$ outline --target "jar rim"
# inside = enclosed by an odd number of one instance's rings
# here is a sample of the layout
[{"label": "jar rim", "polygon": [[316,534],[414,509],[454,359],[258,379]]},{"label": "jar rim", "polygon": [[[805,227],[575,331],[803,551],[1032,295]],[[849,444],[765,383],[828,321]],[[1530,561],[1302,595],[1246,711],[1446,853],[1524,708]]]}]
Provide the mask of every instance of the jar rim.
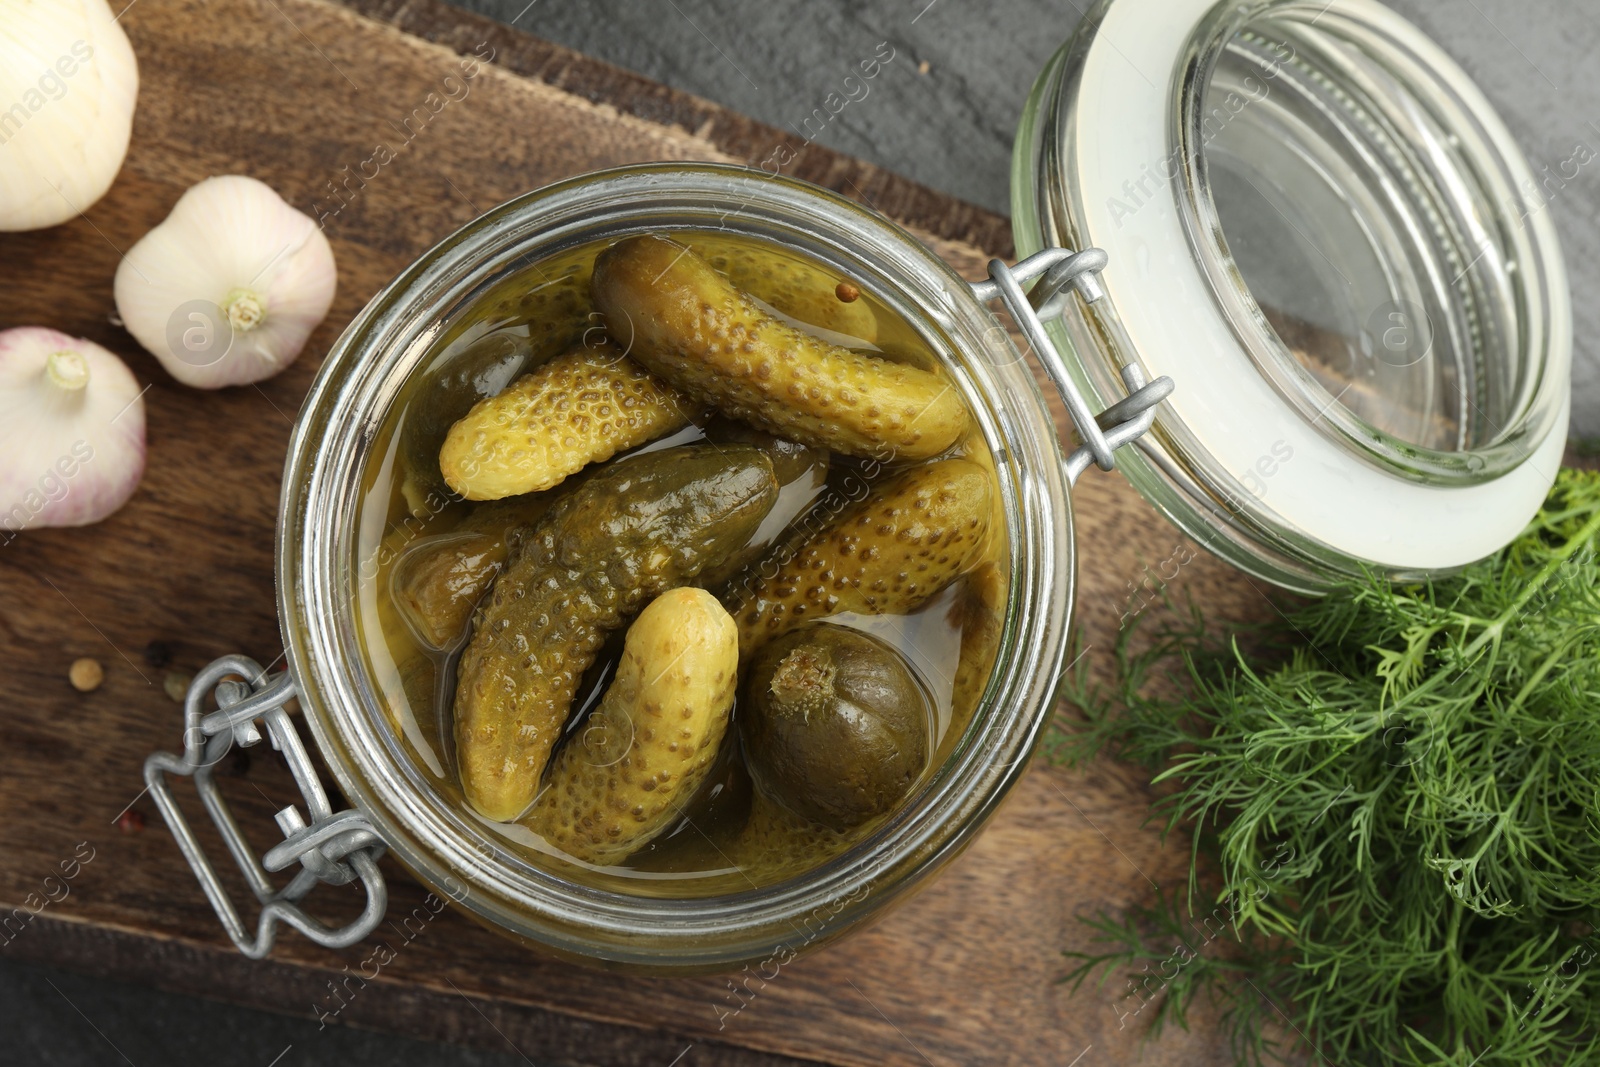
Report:
[{"label": "jar rim", "polygon": [[[1023,359],[959,276],[904,229],[842,197],[796,179],[717,164],[650,164],[592,173],[535,191],[499,206],[443,240],[377,295],[332,347],[298,418],[286,463],[278,541],[279,609],[289,664],[318,747],[348,798],[366,814],[398,859],[423,881],[517,938],[562,955],[658,972],[708,970],[753,961],[792,943],[809,916],[828,909],[828,921],[798,947],[821,943],[889,903],[952,857],[973,836],[1024,769],[1053,706],[1055,685],[1065,659],[1074,570],[1070,503],[1054,422]],[[433,792],[401,744],[366,674],[352,608],[362,569],[352,550],[362,475],[381,424],[437,338],[494,279],[553,252],[603,236],[657,229],[718,229],[796,243],[814,256],[843,267],[952,347],[945,362],[995,456],[1010,544],[1010,587],[1000,649],[984,696],[959,744],[922,790],[865,841],[809,871],[769,886],[722,896],[670,898],[610,892],[567,880],[502,849],[455,805]]]},{"label": "jar rim", "polygon": [[[1439,454],[1386,439],[1354,418],[1325,418],[1331,396],[1308,388],[1286,365],[1280,381],[1269,363],[1293,363],[1238,276],[1209,200],[1204,150],[1194,123],[1222,42],[1250,19],[1297,12],[1358,30],[1412,61],[1429,82],[1409,87],[1461,121],[1461,166],[1491,172],[1497,188],[1516,190],[1532,175],[1504,124],[1463,71],[1417,28],[1372,0],[1214,2],[1210,0],[1105,0],[1083,22],[1035,83],[1015,144],[1012,197],[1018,254],[1057,244],[1104,247],[1112,263],[1104,278],[1108,299],[1050,325],[1059,347],[1076,353],[1080,387],[1103,402],[1116,386],[1116,369],[1130,360],[1180,383],[1141,450],[1122,465],[1129,480],[1179,527],[1243,570],[1286,587],[1311,592],[1372,569],[1393,577],[1422,577],[1455,569],[1502,547],[1537,509],[1559,467],[1570,400],[1571,311],[1559,243],[1547,215],[1516,219],[1512,200],[1495,199],[1486,225],[1503,234],[1512,250],[1516,318],[1533,384],[1521,423],[1491,449],[1458,453],[1463,471],[1446,471]],[[1133,214],[1118,213],[1124,178],[1148,170],[1170,161]],[[1245,292],[1235,306],[1225,299],[1231,289]],[[1292,467],[1276,457],[1280,449],[1293,453]]]}]

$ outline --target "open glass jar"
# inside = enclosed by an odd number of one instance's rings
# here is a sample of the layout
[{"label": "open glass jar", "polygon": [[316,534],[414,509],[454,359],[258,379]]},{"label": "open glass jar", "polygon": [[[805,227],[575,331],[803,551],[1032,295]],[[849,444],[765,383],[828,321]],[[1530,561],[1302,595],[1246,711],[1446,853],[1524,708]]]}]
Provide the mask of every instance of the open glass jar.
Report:
[{"label": "open glass jar", "polygon": [[[1239,566],[1287,587],[1312,590],[1361,566],[1407,576],[1461,566],[1509,541],[1538,506],[1559,462],[1566,417],[1570,330],[1564,274],[1548,219],[1521,206],[1532,179],[1494,113],[1449,60],[1396,16],[1368,2],[1223,4],[1117,0],[1099,7],[1040,78],[1017,144],[1017,236],[1031,257],[972,286],[894,223],[825,190],[755,170],[705,165],[642,166],[578,177],[500,206],[438,244],[371,301],[331,351],[298,419],[286,466],[277,546],[279,606],[289,670],[269,679],[250,661],[230,656],[197,677],[186,707],[185,753],[153,755],[145,770],[154,795],[235,942],[249,956],[265,956],[281,921],[330,946],[359,941],[383,915],[385,890],[374,861],[385,848],[425,884],[506,935],[565,957],[653,972],[711,970],[788,955],[831,940],[901,898],[969,842],[1023,771],[1051,711],[1069,640],[1076,564],[1069,488],[1086,466],[1119,467],[1174,522]],[[654,232],[712,232],[780,246],[858,283],[919,333],[963,398],[995,465],[1009,581],[993,669],[976,711],[909,797],[867,837],[808,871],[774,884],[693,897],[661,887],[574,880],[530,860],[446,794],[388,708],[361,641],[361,606],[373,596],[377,531],[363,527],[372,469],[395,444],[385,432],[391,412],[484,295],[572,248]],[[262,739],[288,756],[310,811],[279,813],[285,840],[258,861],[228,816],[209,770],[231,745]],[[175,803],[166,775],[192,775],[264,910],[248,931]],[[1066,457],[1032,372],[990,306],[1002,302],[1061,395],[1084,445]],[[297,904],[316,883],[362,880],[369,898],[361,918],[336,931],[323,927]],[[297,696],[321,756],[354,809],[334,814],[282,705]],[[281,889],[268,876],[298,863],[302,869]]]},{"label": "open glass jar", "polygon": [[1104,278],[1108,299],[1048,324],[1086,396],[1112,398],[1128,361],[1181,384],[1123,473],[1180,528],[1238,567],[1282,586],[1310,592],[1366,566],[1398,578],[1446,571],[1487,556],[1513,538],[1542,501],[1562,459],[1570,400],[1571,315],[1565,270],[1545,199],[1507,129],[1463,71],[1418,29],[1373,0],[1117,0],[1097,6],[1037,80],[1015,143],[1012,202],[1019,254],[1057,245],[1105,248],[1115,268]]}]

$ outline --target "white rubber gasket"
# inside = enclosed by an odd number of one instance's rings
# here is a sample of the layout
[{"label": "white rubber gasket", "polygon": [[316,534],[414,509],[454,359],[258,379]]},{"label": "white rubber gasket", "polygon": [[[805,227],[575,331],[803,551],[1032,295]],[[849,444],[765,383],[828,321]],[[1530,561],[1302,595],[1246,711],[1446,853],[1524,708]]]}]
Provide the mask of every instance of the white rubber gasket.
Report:
[{"label": "white rubber gasket", "polygon": [[[1479,560],[1511,542],[1541,505],[1564,455],[1570,391],[1558,422],[1531,456],[1499,479],[1474,485],[1433,488],[1386,473],[1311,426],[1266,380],[1234,335],[1191,248],[1178,208],[1182,190],[1170,135],[1169,103],[1173,74],[1194,31],[1216,0],[1119,0],[1110,5],[1084,60],[1074,124],[1078,187],[1089,243],[1107,251],[1111,266],[1101,279],[1139,356],[1152,375],[1169,374],[1177,385],[1164,418],[1176,418],[1225,471],[1258,490],[1245,495],[1291,530],[1348,555],[1391,569],[1443,569]],[[1565,273],[1552,275],[1552,353],[1571,352],[1571,325]],[[1527,168],[1504,125],[1493,119],[1485,124],[1513,167]],[[1358,10],[1366,20],[1386,16],[1365,0],[1334,0],[1336,8]],[[1482,95],[1469,102],[1485,118],[1495,113]],[[1143,179],[1146,187],[1130,200],[1128,186]],[[1570,358],[1550,361],[1556,371],[1569,365]]]}]

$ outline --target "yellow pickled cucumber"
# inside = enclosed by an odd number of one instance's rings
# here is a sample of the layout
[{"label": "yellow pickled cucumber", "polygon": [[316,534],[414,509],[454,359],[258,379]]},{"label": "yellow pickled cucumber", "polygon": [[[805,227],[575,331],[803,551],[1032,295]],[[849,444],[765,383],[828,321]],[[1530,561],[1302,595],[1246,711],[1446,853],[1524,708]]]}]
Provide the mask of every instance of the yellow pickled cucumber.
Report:
[{"label": "yellow pickled cucumber", "polygon": [[786,545],[736,578],[723,598],[740,629],[740,656],[747,658],[765,642],[801,624],[845,612],[865,614],[908,614],[958,578],[977,546],[984,542],[991,515],[992,476],[976,463],[958,458],[915,467],[873,488],[865,498],[821,522],[817,531],[796,548]]},{"label": "yellow pickled cucumber", "polygon": [[[451,353],[436,373],[431,373],[409,403],[401,430],[402,492],[414,516],[421,517],[437,510],[437,501],[447,497],[448,488],[439,469],[439,453],[451,426],[481,400],[501,392],[510,382],[594,332],[597,321],[590,299],[592,256],[578,249],[534,265],[494,285],[473,312],[451,324],[437,343],[439,351]],[[472,336],[487,323],[497,326],[485,336]]]},{"label": "yellow pickled cucumber", "polygon": [[610,338],[643,366],[694,399],[785,438],[850,455],[910,459],[930,458],[951,448],[967,430],[967,414],[957,391],[937,374],[832,345],[767,314],[689,248],[658,236],[645,235],[621,241],[596,258],[593,280],[594,303],[606,318]]},{"label": "yellow pickled cucumber", "polygon": [[844,832],[837,831],[792,813],[780,804],[757,791],[745,827],[726,850],[727,858],[742,871],[746,879],[764,885],[809,870],[839,854],[871,832],[883,820],[875,819]]},{"label": "yellow pickled cucumber", "polygon": [[782,315],[871,344],[878,339],[878,318],[868,300],[840,298],[840,287],[844,285],[847,296],[854,283],[849,279],[795,259],[767,251],[742,238],[720,238],[709,233],[684,236],[684,242],[739,289],[762,300]]},{"label": "yellow pickled cucumber", "polygon": [[515,381],[507,390],[479,402],[451,428],[439,453],[439,467],[449,488],[470,500],[494,500],[548,489],[584,467],[688,426],[694,406],[672,388],[663,385],[616,349],[604,344],[593,347],[579,345]]},{"label": "yellow pickled cucumber", "polygon": [[500,392],[535,363],[535,352],[527,337],[515,331],[496,331],[463,347],[437,372],[421,384],[408,405],[400,431],[399,462],[402,494],[413,517],[420,519],[433,515],[451,495],[439,468],[439,453],[451,427],[477,403]]},{"label": "yellow pickled cucumber", "polygon": [[532,801],[552,749],[569,714],[576,687],[606,637],[656,595],[691,581],[704,567],[745,545],[776,501],[778,489],[769,456],[750,446],[684,446],[636,455],[599,468],[554,505],[537,525],[516,537],[512,555],[474,619],[473,634],[460,660],[454,709],[458,764],[467,801],[485,817],[502,821],[517,818]]},{"label": "yellow pickled cucumber", "polygon": [[1007,591],[1004,571],[998,563],[992,560],[982,564],[968,574],[952,617],[961,629],[960,650],[952,690],[951,721],[935,756],[935,764],[942,762],[954,748],[970,724],[990,677],[1002,637]]},{"label": "yellow pickled cucumber", "polygon": [[628,629],[618,670],[599,707],[555,758],[546,786],[522,823],[571,857],[594,864],[617,863],[672,826],[713,765],[729,723],[737,672],[737,636],[732,620],[714,597],[700,589],[684,587],[669,591],[654,600]]}]

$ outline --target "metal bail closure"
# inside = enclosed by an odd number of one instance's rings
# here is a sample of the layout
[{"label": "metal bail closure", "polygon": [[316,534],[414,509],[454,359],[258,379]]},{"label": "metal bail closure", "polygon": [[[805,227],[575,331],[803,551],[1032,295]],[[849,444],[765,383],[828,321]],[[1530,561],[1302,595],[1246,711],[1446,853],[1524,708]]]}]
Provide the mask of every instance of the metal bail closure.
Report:
[{"label": "metal bail closure", "polygon": [[[1166,375],[1147,382],[1140,366],[1130,362],[1120,369],[1128,395],[1095,416],[1074,381],[1062,356],[1046,332],[1043,322],[1065,311],[1071,288],[1089,305],[1105,297],[1097,275],[1106,267],[1107,253],[1096,247],[1077,252],[1062,248],[1048,248],[1010,266],[997,259],[989,260],[989,280],[971,284],[974,293],[982,303],[998,299],[1004,304],[1060,394],[1081,444],[1065,461],[1068,483],[1073,485],[1092,462],[1107,472],[1115,467],[1115,451],[1144,435],[1153,423],[1156,405],[1172,393],[1175,383]],[[1039,278],[1030,295],[1023,288]]]},{"label": "metal bail closure", "polygon": [[[232,941],[245,956],[259,960],[271,951],[278,923],[285,923],[324,947],[341,948],[357,943],[375,929],[387,908],[387,888],[376,862],[386,847],[363,815],[354,809],[334,813],[284,706],[297,692],[287,671],[269,678],[255,661],[236,655],[215,660],[195,677],[186,696],[183,757],[157,751],[145,761],[144,778],[167,824]],[[263,740],[262,725],[273,747],[283,754],[306,803],[310,823],[293,804],[276,814],[285,839],[258,860],[234,819],[214,779],[214,768],[235,743],[246,748]],[[253,940],[177,802],[167,779],[168,774],[192,777],[203,804],[261,906]],[[341,886],[359,878],[366,891],[366,904],[358,919],[332,930],[308,914],[296,903],[320,882]],[[269,881],[268,873],[284,870],[298,860],[302,867],[282,890]],[[214,693],[217,709],[205,714],[207,695]]]}]

